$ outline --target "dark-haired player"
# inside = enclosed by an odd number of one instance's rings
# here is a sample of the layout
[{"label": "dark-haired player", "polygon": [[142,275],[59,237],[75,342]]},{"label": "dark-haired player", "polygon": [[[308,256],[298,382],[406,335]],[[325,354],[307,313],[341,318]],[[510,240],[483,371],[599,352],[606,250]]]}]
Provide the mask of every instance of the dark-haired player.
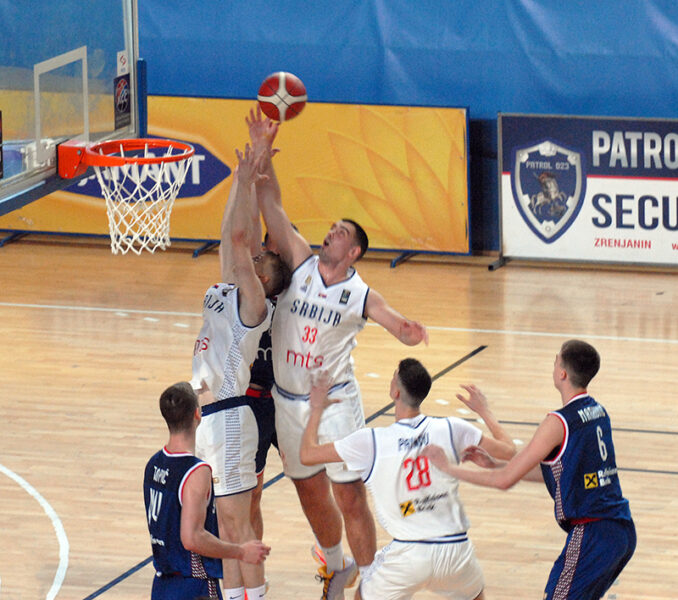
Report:
[{"label": "dark-haired player", "polygon": [[311,413],[301,446],[301,461],[309,465],[343,461],[352,469],[360,473],[372,496],[379,521],[394,540],[378,552],[371,566],[363,575],[356,598],[366,600],[403,600],[412,598],[416,591],[427,589],[443,597],[458,600],[479,600],[483,598],[483,576],[467,533],[469,523],[457,492],[458,481],[432,469],[421,451],[429,443],[439,444],[456,462],[468,446],[478,445],[497,458],[510,458],[516,452],[513,442],[493,416],[483,395],[473,386],[464,386],[470,397],[457,396],[484,419],[494,437],[484,436],[478,428],[457,417],[433,418],[421,413],[420,406],[430,391],[432,379],[425,367],[415,358],[400,360],[390,384],[390,396],[395,406],[395,422],[387,427],[363,428],[342,439],[323,444],[318,443],[318,427],[324,410],[330,408],[337,400],[327,400],[327,386],[317,385],[312,389],[310,400]]},{"label": "dark-haired player", "polygon": [[[278,297],[272,328],[272,344],[275,384],[272,391],[276,409],[276,427],[285,474],[294,482],[303,510],[322,549],[327,563],[318,573],[325,582],[324,598],[332,599],[341,596],[343,588],[356,579],[356,566],[367,567],[372,561],[376,548],[376,531],[360,475],[339,464],[305,466],[298,460],[301,437],[309,415],[308,399],[314,373],[320,369],[327,371],[332,384],[330,395],[343,400],[326,411],[320,434],[327,441],[342,438],[365,425],[359,387],[353,369],[351,352],[356,344],[355,338],[370,317],[404,343],[411,346],[428,340],[425,326],[404,317],[387,304],[383,297],[364,283],[353,266],[367,250],[368,238],[362,227],[352,219],[341,219],[332,225],[318,254],[314,255],[309,244],[293,227],[282,206],[279,184],[271,160],[274,153],[272,146],[278,124],[262,118],[259,107],[247,120],[254,152],[261,161],[260,171],[265,177],[256,181],[258,201],[269,235],[292,272],[291,286]],[[347,538],[355,559],[344,559],[342,545],[342,515],[346,528]]]},{"label": "dark-haired player", "polygon": [[[244,153],[236,152],[239,162],[222,222],[220,253],[221,282],[207,289],[203,303],[203,323],[194,348],[191,383],[199,395],[203,421],[197,432],[195,452],[212,466],[220,535],[224,540],[239,543],[258,538],[250,520],[252,491],[257,488],[256,457],[259,440],[259,430],[252,405],[254,399],[246,395],[250,378],[250,367],[256,357],[261,336],[269,327],[273,308],[269,298],[277,295],[289,282],[289,268],[272,252],[261,252],[261,229],[257,203],[253,196],[253,184],[257,176],[255,158],[248,145]],[[226,594],[231,600],[243,600],[246,594],[252,600],[263,598],[266,588],[263,565],[252,565],[225,559],[223,583]]]},{"label": "dark-haired player", "polygon": [[218,537],[211,469],[208,464],[194,456],[196,429],[201,419],[198,398],[189,383],[183,382],[172,385],[163,392],[159,399],[160,410],[169,428],[169,439],[166,445],[150,459],[145,468],[144,483],[144,499],[156,574],[152,586],[152,600],[187,600],[201,596],[213,600],[222,598],[217,579],[222,577],[222,558],[229,558],[253,564],[260,564],[271,550],[259,541],[254,540],[239,544],[223,542]]},{"label": "dark-haired player", "polygon": [[623,497],[618,475],[609,417],[605,408],[588,394],[587,387],[600,368],[600,354],[589,344],[579,340],[569,340],[563,344],[554,361],[553,382],[561,397],[563,407],[548,414],[527,446],[508,463],[501,465],[476,450],[471,451],[469,458],[482,466],[492,468],[486,471],[473,471],[450,464],[439,448],[431,446],[424,452],[437,467],[459,479],[480,485],[507,489],[522,479],[544,481],[555,505],[555,517],[560,527],[567,532],[565,547],[553,566],[545,591],[544,600],[597,600],[603,596],[632,556],[636,543],[636,536],[628,501]]}]

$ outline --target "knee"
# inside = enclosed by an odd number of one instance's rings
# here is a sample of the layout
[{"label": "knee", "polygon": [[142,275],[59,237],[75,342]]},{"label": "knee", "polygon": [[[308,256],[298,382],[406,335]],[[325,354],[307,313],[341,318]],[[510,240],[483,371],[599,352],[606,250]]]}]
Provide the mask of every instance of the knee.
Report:
[{"label": "knee", "polygon": [[345,484],[333,484],[334,496],[342,514],[350,516],[352,515],[359,516],[369,512],[369,507],[367,501],[364,484],[360,482]]},{"label": "knee", "polygon": [[332,496],[330,492],[329,483],[324,472],[305,480],[295,480],[294,482],[302,507],[306,510],[314,508],[321,509],[332,503]]},{"label": "knee", "polygon": [[217,511],[219,533],[221,538],[226,540],[233,541],[237,539],[238,533],[236,526],[237,522],[228,513],[224,514],[227,511]]}]

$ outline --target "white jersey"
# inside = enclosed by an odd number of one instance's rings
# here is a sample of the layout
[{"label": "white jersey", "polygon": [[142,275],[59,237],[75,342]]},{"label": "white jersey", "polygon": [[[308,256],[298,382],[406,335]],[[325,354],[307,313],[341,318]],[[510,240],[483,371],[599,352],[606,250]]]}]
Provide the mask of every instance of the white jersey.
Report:
[{"label": "white jersey", "polygon": [[267,314],[262,323],[254,327],[248,327],[241,322],[238,309],[239,299],[238,288],[231,284],[219,283],[209,288],[206,293],[203,305],[203,324],[194,347],[191,384],[196,391],[204,382],[217,400],[245,395],[250,379],[250,367],[256,357],[261,336],[270,326],[272,313],[272,304],[267,299]]},{"label": "white jersey", "polygon": [[397,541],[447,541],[466,533],[469,523],[458,495],[458,481],[434,467],[420,452],[428,443],[442,446],[450,460],[458,464],[463,449],[480,442],[482,430],[456,417],[437,418],[420,415],[411,419],[403,419],[385,428],[362,429],[341,440],[334,442],[335,449],[348,467],[361,473],[373,497],[377,517],[381,525]]},{"label": "white jersey", "polygon": [[326,286],[318,269],[318,256],[311,256],[294,271],[290,285],[278,298],[272,329],[272,353],[276,386],[282,395],[301,396],[309,394],[311,387],[311,375],[317,367],[328,372],[331,381],[337,385],[353,379],[353,364],[350,354],[356,344],[355,336],[365,325],[366,319],[363,315],[369,288],[353,268],[348,278],[331,286]]}]

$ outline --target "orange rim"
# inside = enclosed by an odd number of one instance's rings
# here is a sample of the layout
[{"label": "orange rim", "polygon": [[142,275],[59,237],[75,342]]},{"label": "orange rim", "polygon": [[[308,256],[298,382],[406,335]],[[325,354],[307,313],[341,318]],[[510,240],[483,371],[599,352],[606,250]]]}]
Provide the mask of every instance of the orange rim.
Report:
[{"label": "orange rim", "polygon": [[[129,164],[155,164],[167,162],[177,162],[193,156],[195,151],[192,145],[177,141],[165,139],[136,138],[132,139],[111,140],[93,144],[85,148],[85,161],[88,165],[97,166],[123,166]],[[153,157],[120,156],[121,149],[125,151],[132,151],[143,150],[147,147],[166,150],[171,147],[173,152],[178,151],[180,153]]]}]

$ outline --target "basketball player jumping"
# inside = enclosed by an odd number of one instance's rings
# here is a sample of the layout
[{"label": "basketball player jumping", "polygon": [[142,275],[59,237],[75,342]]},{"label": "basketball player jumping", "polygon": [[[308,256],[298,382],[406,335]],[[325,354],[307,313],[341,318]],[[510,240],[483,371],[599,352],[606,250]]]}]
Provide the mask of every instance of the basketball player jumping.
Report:
[{"label": "basketball player jumping", "polygon": [[[336,463],[311,467],[301,464],[299,457],[301,437],[309,416],[308,402],[312,377],[318,366],[328,372],[331,380],[330,397],[343,400],[325,411],[319,433],[325,441],[338,440],[365,425],[359,388],[352,367],[351,351],[355,345],[355,337],[369,318],[381,325],[403,343],[411,345],[429,341],[426,328],[420,323],[405,318],[387,304],[383,297],[364,283],[352,265],[367,251],[368,239],[362,227],[352,220],[342,219],[333,224],[317,256],[313,252],[308,242],[294,230],[282,206],[280,189],[271,159],[275,152],[272,146],[279,125],[263,117],[258,107],[247,118],[253,149],[260,162],[260,172],[266,177],[256,180],[257,196],[267,229],[284,260],[293,272],[291,286],[279,296],[272,328],[272,342],[275,382],[273,391],[276,413],[276,427],[285,474],[294,482],[303,509],[325,556],[326,564],[318,570],[324,582],[323,599],[342,597],[344,587],[352,584],[356,577],[356,563],[362,570],[371,564],[376,550],[376,530],[360,475]],[[342,545],[342,514],[345,523],[347,538],[355,559],[344,559]]]},{"label": "basketball player jumping", "polygon": [[[192,385],[199,393],[203,420],[197,431],[196,448],[198,456],[206,460],[213,469],[219,530],[223,539],[238,544],[257,538],[250,519],[252,489],[257,487],[255,460],[259,438],[257,425],[251,404],[257,400],[246,396],[250,375],[250,367],[256,356],[261,336],[269,327],[272,311],[268,297],[276,295],[289,284],[289,270],[276,254],[269,252],[261,253],[261,236],[258,206],[252,195],[252,184],[257,176],[253,154],[248,145],[243,154],[236,151],[239,162],[223,217],[220,248],[221,278],[223,282],[209,288],[203,301],[203,324],[194,348]],[[224,559],[224,589],[229,599],[243,600],[246,592],[250,600],[263,598],[266,588],[263,565],[253,565]]]}]

